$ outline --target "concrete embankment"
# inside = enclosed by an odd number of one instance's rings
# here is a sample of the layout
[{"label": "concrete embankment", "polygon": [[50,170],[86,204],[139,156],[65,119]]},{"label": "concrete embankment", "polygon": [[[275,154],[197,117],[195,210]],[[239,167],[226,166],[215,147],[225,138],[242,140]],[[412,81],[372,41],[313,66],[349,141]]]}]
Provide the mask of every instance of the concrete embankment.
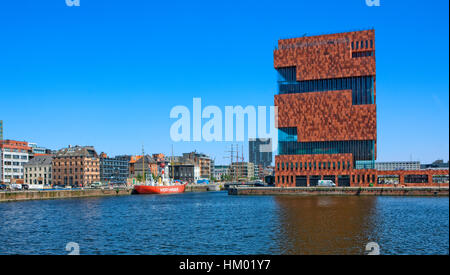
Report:
[{"label": "concrete embankment", "polygon": [[31,200],[52,199],[72,198],[89,197],[113,196],[126,195],[131,194],[132,189],[85,189],[83,190],[60,190],[38,191],[14,191],[0,192],[0,202],[17,201]]},{"label": "concrete embankment", "polygon": [[297,195],[301,196],[310,195],[337,195],[339,196],[344,195],[365,195],[388,196],[449,196],[449,187],[235,187],[228,189],[228,195]]},{"label": "concrete embankment", "polygon": [[[62,190],[56,190],[34,191],[4,191],[0,192],[0,202],[16,201],[33,200],[56,199],[71,198],[92,197],[111,196],[128,195],[132,194],[132,189],[130,188],[128,189],[90,189]],[[184,192],[199,192],[216,191],[221,190],[222,186],[213,184],[207,185],[201,185],[196,184],[192,185],[187,185]]]},{"label": "concrete embankment", "polygon": [[188,184],[185,189],[185,192],[199,192],[214,191],[218,191],[223,189],[224,188],[217,184]]}]

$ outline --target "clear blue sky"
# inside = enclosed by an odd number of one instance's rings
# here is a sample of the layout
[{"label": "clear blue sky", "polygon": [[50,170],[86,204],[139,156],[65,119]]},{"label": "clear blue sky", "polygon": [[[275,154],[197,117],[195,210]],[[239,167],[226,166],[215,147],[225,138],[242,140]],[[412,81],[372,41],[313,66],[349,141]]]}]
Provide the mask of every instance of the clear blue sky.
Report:
[{"label": "clear blue sky", "polygon": [[[140,153],[143,143],[148,153],[162,152],[170,153],[172,144],[169,129],[174,120],[169,118],[170,109],[176,105],[185,105],[192,108],[192,97],[201,97],[204,105],[216,105],[222,108],[226,105],[273,105],[273,96],[276,91],[276,74],[273,68],[273,50],[279,38],[376,28],[378,140],[378,160],[383,161],[412,159],[427,162],[440,158],[448,160],[449,150],[449,1],[381,0],[381,7],[367,7],[364,0],[270,1],[217,1],[81,0],[81,7],[67,7],[64,0],[4,0],[0,7],[0,119],[4,120],[5,138],[24,140],[54,149],[62,148],[69,144],[94,145],[99,152],[104,151],[111,155]],[[228,143],[174,143],[175,154],[195,149],[216,157],[216,164],[229,162],[223,157]]]}]

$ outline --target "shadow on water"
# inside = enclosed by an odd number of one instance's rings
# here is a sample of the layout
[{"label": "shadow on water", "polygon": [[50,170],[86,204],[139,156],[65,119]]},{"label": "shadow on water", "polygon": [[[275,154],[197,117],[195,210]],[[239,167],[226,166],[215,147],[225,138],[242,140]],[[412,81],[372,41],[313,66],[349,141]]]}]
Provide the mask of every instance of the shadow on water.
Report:
[{"label": "shadow on water", "polygon": [[376,222],[376,209],[377,197],[361,197],[357,196],[353,197],[324,196],[294,197],[280,196],[275,198],[279,208],[279,219],[281,231],[278,239],[280,243],[280,252],[283,254],[365,254],[365,247],[368,242],[377,241],[375,226]]}]

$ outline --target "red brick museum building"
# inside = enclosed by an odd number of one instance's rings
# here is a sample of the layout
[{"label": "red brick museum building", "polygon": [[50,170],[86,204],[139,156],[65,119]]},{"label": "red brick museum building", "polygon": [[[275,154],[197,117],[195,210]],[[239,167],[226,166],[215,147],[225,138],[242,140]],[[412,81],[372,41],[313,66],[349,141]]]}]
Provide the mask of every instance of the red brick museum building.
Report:
[{"label": "red brick museum building", "polygon": [[278,40],[278,47],[274,52],[274,66],[278,73],[278,93],[273,100],[278,109],[278,154],[275,158],[275,182],[277,186],[316,186],[319,179],[332,180],[338,186],[390,186],[396,184],[411,186],[424,186],[437,185],[448,186],[448,170],[414,170],[376,171],[375,166],[377,142],[375,38],[375,30],[361,31],[315,36]]}]

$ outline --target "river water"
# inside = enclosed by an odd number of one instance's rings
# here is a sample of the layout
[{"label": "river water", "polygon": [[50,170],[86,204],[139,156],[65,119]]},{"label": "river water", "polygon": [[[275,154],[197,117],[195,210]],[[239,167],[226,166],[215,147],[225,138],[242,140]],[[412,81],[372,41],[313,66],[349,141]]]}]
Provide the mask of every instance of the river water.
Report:
[{"label": "river water", "polygon": [[366,243],[375,242],[381,254],[449,254],[449,198],[422,197],[316,196],[300,197],[278,196],[228,196],[226,192],[204,192],[169,195],[146,195],[14,202],[0,203],[0,254],[67,254],[66,246],[70,241],[78,244],[80,254],[366,254]]}]

